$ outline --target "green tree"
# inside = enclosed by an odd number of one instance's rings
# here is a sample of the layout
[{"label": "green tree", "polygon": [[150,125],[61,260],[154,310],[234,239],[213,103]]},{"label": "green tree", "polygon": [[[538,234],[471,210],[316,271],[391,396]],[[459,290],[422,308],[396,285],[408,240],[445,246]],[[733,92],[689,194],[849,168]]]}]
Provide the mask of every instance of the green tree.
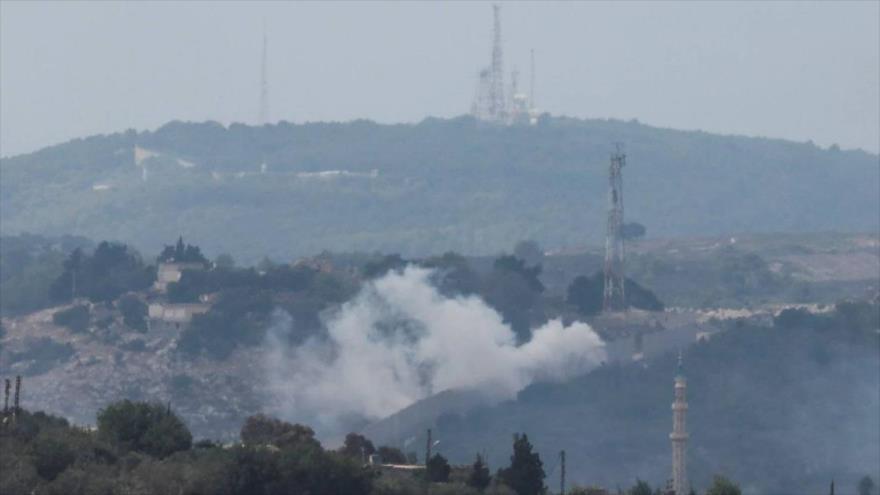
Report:
[{"label": "green tree", "polygon": [[307,426],[285,422],[262,414],[257,414],[247,418],[240,432],[241,441],[246,444],[256,446],[271,444],[281,448],[288,447],[319,447],[320,443],[316,440],[314,431]]},{"label": "green tree", "polygon": [[84,305],[77,305],[55,312],[52,317],[53,323],[57,325],[66,327],[75,333],[80,333],[87,330],[91,320],[88,306]]},{"label": "green tree", "polygon": [[372,442],[362,435],[353,432],[346,435],[343,446],[339,449],[339,453],[344,456],[359,461],[365,461],[367,457],[376,452],[376,450]]},{"label": "green tree", "polygon": [[236,264],[234,258],[230,254],[226,253],[222,253],[216,257],[214,261],[214,265],[219,269],[228,270],[234,269]]},{"label": "green tree", "polygon": [[371,260],[364,265],[362,269],[362,273],[365,279],[376,279],[382,277],[391,271],[399,271],[406,267],[408,261],[404,259],[398,254],[390,254],[375,260]]},{"label": "green tree", "polygon": [[426,475],[429,482],[440,482],[444,483],[448,481],[451,472],[451,468],[446,458],[436,452],[428,461],[426,465]]},{"label": "green tree", "polygon": [[542,268],[540,264],[528,267],[526,261],[515,256],[505,255],[496,259],[493,264],[493,269],[503,271],[507,271],[521,275],[532,290],[539,293],[544,291],[544,287],[539,278]]},{"label": "green tree", "polygon": [[737,484],[723,476],[718,475],[714,476],[712,484],[706,493],[706,495],[741,495],[741,489]]},{"label": "green tree", "polygon": [[403,452],[400,449],[388,446],[381,446],[377,449],[377,453],[381,459],[382,463],[391,464],[407,464],[407,459]]},{"label": "green tree", "polygon": [[278,481],[281,475],[278,456],[266,449],[246,445],[237,447],[233,450],[233,458],[228,471],[228,485],[234,494],[267,494],[266,485]]},{"label": "green tree", "polygon": [[533,451],[533,447],[529,441],[526,434],[514,435],[513,452],[510,466],[500,472],[501,479],[519,495],[537,495],[543,493],[545,474],[542,462],[538,453]]},{"label": "green tree", "polygon": [[874,482],[870,476],[864,476],[860,481],[858,485],[858,495],[873,495],[875,486]]},{"label": "green tree", "polygon": [[440,292],[448,297],[479,293],[481,280],[479,274],[472,269],[466,258],[454,252],[446,252],[441,256],[428,258],[419,262],[421,266],[433,269],[431,280]]},{"label": "green tree", "polygon": [[122,314],[124,324],[130,328],[142,332],[147,332],[147,326],[148,306],[139,297],[130,294],[120,298],[117,302],[117,306]]},{"label": "green tree", "polygon": [[653,495],[653,491],[651,487],[647,482],[643,480],[637,479],[636,483],[633,487],[628,490],[628,495]]},{"label": "green tree", "polygon": [[604,283],[600,272],[591,277],[582,275],[575,278],[569,286],[567,290],[567,302],[576,307],[581,314],[588,316],[597,314],[602,310],[603,292]]},{"label": "green tree", "polygon": [[544,253],[539,244],[534,240],[525,240],[517,243],[514,248],[514,256],[522,260],[526,263],[533,266],[540,266],[544,258]]},{"label": "green tree", "polygon": [[481,455],[478,454],[475,461],[472,466],[467,482],[467,485],[481,492],[487,488],[491,481],[491,476],[488,467],[485,463]]},{"label": "green tree", "polygon": [[175,452],[189,449],[192,442],[192,436],[185,424],[167,407],[159,403],[135,402],[126,399],[109,405],[100,411],[97,416],[98,432],[101,437],[119,445],[126,450],[132,450],[163,458]]},{"label": "green tree", "polygon": [[646,232],[645,226],[639,223],[635,222],[630,222],[622,225],[621,228],[621,234],[624,239],[630,240],[634,240],[645,236]]},{"label": "green tree", "polygon": [[50,287],[50,299],[57,302],[68,302],[74,295],[87,297],[94,302],[108,302],[114,300],[125,292],[145,289],[150,286],[155,278],[155,270],[151,267],[145,266],[137,253],[124,244],[104,241],[100,243],[91,255],[83,255],[81,251],[75,249],[64,263],[64,270]]},{"label": "green tree", "polygon": [[583,487],[579,486],[575,486],[566,492],[569,495],[610,495],[610,493],[604,489],[599,487],[589,486]]},{"label": "green tree", "polygon": [[74,452],[69,445],[62,440],[60,434],[54,431],[42,432],[35,440],[32,447],[33,451],[34,465],[39,475],[43,478],[50,481],[54,479],[69,466],[73,463],[76,457]]},{"label": "green tree", "polygon": [[174,246],[166,245],[157,259],[160,262],[195,263],[201,263],[207,265],[208,261],[202,253],[199,247],[194,245],[185,244],[181,236]]},{"label": "green tree", "polygon": [[[576,307],[582,315],[589,316],[597,314],[602,310],[604,286],[604,276],[600,271],[591,276],[579,276],[574,279],[567,289],[567,302]],[[641,286],[634,281],[627,278],[625,284],[626,303],[630,307],[651,311],[661,311],[665,308],[663,304],[652,291]]]}]

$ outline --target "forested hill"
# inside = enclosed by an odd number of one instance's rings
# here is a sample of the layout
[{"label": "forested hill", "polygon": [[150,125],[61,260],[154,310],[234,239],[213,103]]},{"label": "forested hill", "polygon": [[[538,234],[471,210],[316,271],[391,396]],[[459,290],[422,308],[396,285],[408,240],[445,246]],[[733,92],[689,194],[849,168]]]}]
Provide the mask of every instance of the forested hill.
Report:
[{"label": "forested hill", "polygon": [[877,231],[880,227],[880,171],[877,154],[817,148],[814,144],[660,129],[632,122],[543,117],[537,126],[496,127],[483,125],[466,116],[450,120],[428,119],[416,125],[381,125],[367,121],[252,126],[172,122],[152,132],[127,132],[75,140],[30,154],[0,159],[0,217],[3,233],[72,233],[97,238],[124,239],[147,251],[158,251],[163,241],[181,234],[198,239],[209,254],[229,252],[245,262],[264,254],[283,259],[324,250],[380,250],[411,255],[452,250],[469,253],[494,253],[528,237],[550,248],[593,243],[603,235],[607,162],[614,142],[625,142],[628,161],[624,173],[627,218],[646,225],[650,236],[704,235],[764,231]]}]

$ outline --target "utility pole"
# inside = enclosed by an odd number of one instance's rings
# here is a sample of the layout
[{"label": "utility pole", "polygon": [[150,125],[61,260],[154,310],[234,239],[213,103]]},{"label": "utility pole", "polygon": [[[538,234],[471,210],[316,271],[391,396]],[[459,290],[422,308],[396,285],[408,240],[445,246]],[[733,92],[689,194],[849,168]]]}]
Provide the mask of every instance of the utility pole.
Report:
[{"label": "utility pole", "polygon": [[565,495],[565,487],[566,465],[566,453],[564,449],[560,453],[561,470],[560,473],[560,495]]},{"label": "utility pole", "polygon": [[14,420],[17,419],[20,414],[20,398],[21,380],[21,376],[17,374],[15,383],[14,400],[13,416]]},{"label": "utility pole", "polygon": [[625,249],[622,228],[624,216],[622,177],[621,171],[625,164],[625,155],[622,150],[622,145],[617,142],[615,151],[611,156],[609,171],[608,207],[605,246],[604,275],[603,306],[603,312],[626,311],[624,265]]},{"label": "utility pole", "polygon": [[427,431],[426,453],[425,462],[426,470],[431,456],[432,444],[432,430],[429,428]]},{"label": "utility pole", "polygon": [[431,456],[432,444],[432,431],[429,427],[427,430],[426,452],[425,457],[425,494],[430,495],[430,486],[431,482],[429,476],[429,464]]}]

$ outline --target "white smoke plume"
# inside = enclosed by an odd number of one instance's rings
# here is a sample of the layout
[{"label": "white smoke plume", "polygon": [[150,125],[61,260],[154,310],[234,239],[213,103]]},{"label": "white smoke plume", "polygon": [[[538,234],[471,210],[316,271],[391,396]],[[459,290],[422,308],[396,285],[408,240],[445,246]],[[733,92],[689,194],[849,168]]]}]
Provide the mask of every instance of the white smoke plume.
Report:
[{"label": "white smoke plume", "polygon": [[409,265],[401,274],[393,272],[365,286],[358,295],[325,321],[327,334],[295,348],[287,348],[284,342],[292,323],[290,316],[278,310],[267,337],[266,367],[268,383],[279,409],[276,413],[290,420],[316,422],[319,430],[334,430],[346,420],[357,417],[368,419],[382,418],[434,393],[449,389],[475,389],[500,399],[511,397],[535,380],[560,380],[586,372],[606,359],[604,344],[587,324],[576,323],[566,327],[556,319],[534,331],[531,341],[517,348],[513,331],[503,323],[500,315],[477,297],[448,298],[438,293],[429,281],[430,271]]}]

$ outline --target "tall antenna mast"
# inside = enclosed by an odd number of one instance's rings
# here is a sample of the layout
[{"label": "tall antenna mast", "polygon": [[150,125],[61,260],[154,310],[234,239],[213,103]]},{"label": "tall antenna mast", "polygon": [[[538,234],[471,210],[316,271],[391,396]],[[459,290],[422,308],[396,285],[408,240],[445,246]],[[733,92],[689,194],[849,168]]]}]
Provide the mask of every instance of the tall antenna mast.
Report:
[{"label": "tall antenna mast", "polygon": [[503,82],[504,78],[503,69],[503,56],[501,42],[500,4],[493,5],[494,25],[494,32],[491,65],[491,81],[489,91],[489,113],[491,118],[498,122],[503,121],[506,115],[504,91]]},{"label": "tall antenna mast", "polygon": [[262,48],[261,71],[261,87],[260,98],[259,121],[260,125],[268,123],[269,117],[268,89],[267,70],[267,37],[266,22],[264,18],[263,23],[263,39]]},{"label": "tall antenna mast", "polygon": [[616,143],[616,150],[611,156],[609,171],[609,199],[605,246],[604,275],[603,312],[622,311],[626,309],[624,268],[624,242],[622,234],[622,227],[624,215],[622,179],[621,170],[625,164],[625,156],[620,143]]},{"label": "tall antenna mast", "polygon": [[535,64],[534,49],[531,49],[530,56],[530,88],[529,103],[530,109],[534,110],[536,108],[535,101]]}]

